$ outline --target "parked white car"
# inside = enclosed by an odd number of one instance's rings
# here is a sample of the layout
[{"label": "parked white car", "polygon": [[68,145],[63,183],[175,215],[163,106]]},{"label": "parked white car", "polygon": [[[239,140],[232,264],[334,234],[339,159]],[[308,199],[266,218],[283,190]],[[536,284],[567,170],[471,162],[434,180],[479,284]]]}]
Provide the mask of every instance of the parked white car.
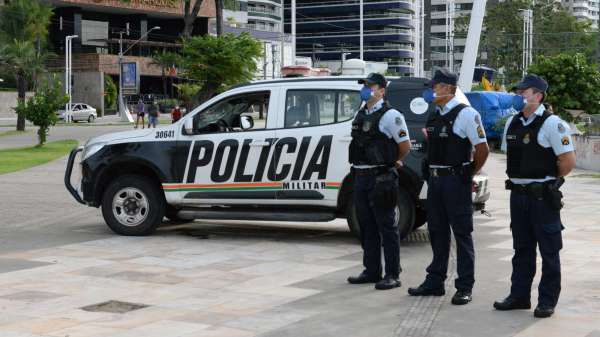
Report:
[{"label": "parked white car", "polygon": [[[87,104],[81,103],[72,103],[72,119],[74,122],[81,121],[86,121],[90,123],[94,122],[97,117],[97,113],[96,109],[91,106]],[[65,109],[60,109],[62,110],[57,111],[57,116],[58,114],[59,119],[64,120],[65,118]]]}]

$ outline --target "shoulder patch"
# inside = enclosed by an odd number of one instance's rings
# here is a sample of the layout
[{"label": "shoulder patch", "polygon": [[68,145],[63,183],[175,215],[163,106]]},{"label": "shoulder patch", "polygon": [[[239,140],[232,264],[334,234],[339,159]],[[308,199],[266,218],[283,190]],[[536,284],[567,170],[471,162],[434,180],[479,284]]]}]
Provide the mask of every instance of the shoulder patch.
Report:
[{"label": "shoulder patch", "polygon": [[476,124],[479,125],[481,125],[481,120],[479,115],[477,114],[476,114],[474,119]]},{"label": "shoulder patch", "polygon": [[477,133],[479,138],[485,138],[485,133],[482,127],[483,126],[478,126],[477,129]]},{"label": "shoulder patch", "polygon": [[399,135],[401,137],[405,137],[407,136],[407,132],[404,130],[400,130]]},{"label": "shoulder patch", "polygon": [[396,117],[395,120],[395,124],[399,126],[403,124],[401,117]]},{"label": "shoulder patch", "polygon": [[558,132],[561,133],[561,134],[566,132],[566,130],[562,122],[559,122],[558,125]]},{"label": "shoulder patch", "polygon": [[564,136],[563,138],[562,136],[561,142],[563,146],[567,146],[570,145],[570,140],[568,136]]}]

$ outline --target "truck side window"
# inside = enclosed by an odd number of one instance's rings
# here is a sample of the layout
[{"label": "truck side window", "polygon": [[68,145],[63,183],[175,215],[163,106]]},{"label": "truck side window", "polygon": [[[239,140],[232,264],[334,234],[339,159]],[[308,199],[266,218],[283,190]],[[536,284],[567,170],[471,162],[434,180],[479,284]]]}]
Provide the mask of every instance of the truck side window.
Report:
[{"label": "truck side window", "polygon": [[346,121],[352,118],[360,106],[360,99],[358,91],[330,90],[290,90],[287,92],[286,103],[285,120],[284,124],[286,128],[292,128],[323,125]]},{"label": "truck side window", "polygon": [[213,127],[215,124],[226,125],[234,131],[242,131],[239,122],[239,116],[251,116],[254,121],[254,125],[251,130],[266,129],[270,92],[253,92],[226,98],[198,113],[194,117],[195,128],[200,130],[205,129],[210,132],[223,132],[222,130]]}]

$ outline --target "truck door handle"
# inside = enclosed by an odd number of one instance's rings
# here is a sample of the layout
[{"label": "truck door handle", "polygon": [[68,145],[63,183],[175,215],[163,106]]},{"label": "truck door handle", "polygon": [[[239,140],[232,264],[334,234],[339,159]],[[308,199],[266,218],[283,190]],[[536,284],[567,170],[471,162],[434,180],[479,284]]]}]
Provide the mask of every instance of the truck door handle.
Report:
[{"label": "truck door handle", "polygon": [[350,142],[352,141],[352,137],[350,136],[347,136],[339,138],[339,141],[342,142]]},{"label": "truck door handle", "polygon": [[269,142],[261,141],[252,141],[254,142],[250,143],[250,146],[255,147],[260,147],[269,146],[270,144]]}]

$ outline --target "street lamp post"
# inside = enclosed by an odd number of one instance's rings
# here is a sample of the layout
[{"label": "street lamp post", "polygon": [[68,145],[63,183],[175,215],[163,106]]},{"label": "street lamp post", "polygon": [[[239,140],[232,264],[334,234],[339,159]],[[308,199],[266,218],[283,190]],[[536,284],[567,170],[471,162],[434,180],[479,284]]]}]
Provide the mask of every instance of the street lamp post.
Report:
[{"label": "street lamp post", "polygon": [[72,51],[72,39],[79,37],[76,35],[70,35],[66,36],[65,43],[66,41],[65,48],[65,92],[69,99],[68,103],[66,104],[64,118],[66,123],[72,122],[72,95],[71,91],[72,83],[71,85]]},{"label": "street lamp post", "polygon": [[118,63],[119,71],[118,69],[119,77],[119,94],[118,96],[119,112],[121,116],[121,120],[125,121],[132,122],[133,120],[124,101],[123,94],[122,68],[123,58],[124,54],[130,50],[138,43],[149,35],[152,31],[161,29],[158,25],[149,30],[144,34],[124,51],[123,50],[123,40],[122,38],[125,31],[119,31],[119,46]]}]

